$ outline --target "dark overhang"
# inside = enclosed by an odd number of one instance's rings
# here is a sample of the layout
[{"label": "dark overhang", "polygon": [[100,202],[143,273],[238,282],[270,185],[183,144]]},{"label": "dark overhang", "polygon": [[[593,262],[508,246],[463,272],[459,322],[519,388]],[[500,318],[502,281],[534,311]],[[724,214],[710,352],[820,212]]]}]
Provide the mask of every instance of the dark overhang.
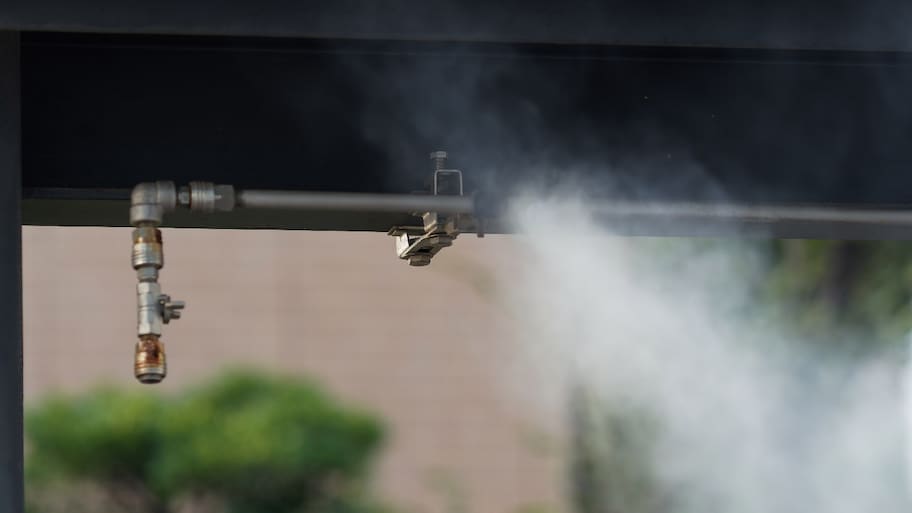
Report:
[{"label": "dark overhang", "polygon": [[[522,189],[578,188],[603,199],[856,206],[912,205],[912,152],[906,151],[912,131],[912,55],[906,29],[912,5],[879,0],[872,2],[825,2],[814,9],[791,2],[705,2],[698,6],[676,2],[486,2],[265,2],[249,8],[218,6],[213,2],[156,3],[36,2],[0,7],[0,27],[22,30],[22,72],[24,221],[36,224],[126,224],[125,210],[109,191],[122,195],[137,182],[160,179],[203,180],[261,189],[406,193],[426,186],[429,150],[445,149],[465,175],[466,187],[503,199]],[[272,213],[213,220],[173,220],[179,225],[380,230],[390,222],[386,216]]]}]

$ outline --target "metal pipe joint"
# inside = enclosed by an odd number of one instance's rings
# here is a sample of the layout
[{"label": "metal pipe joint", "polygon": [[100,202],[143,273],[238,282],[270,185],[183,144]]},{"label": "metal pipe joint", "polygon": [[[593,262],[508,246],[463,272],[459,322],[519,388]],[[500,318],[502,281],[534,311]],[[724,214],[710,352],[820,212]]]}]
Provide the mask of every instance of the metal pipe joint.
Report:
[{"label": "metal pipe joint", "polygon": [[134,226],[148,225],[157,226],[161,224],[164,214],[175,208],[177,199],[176,189],[173,182],[164,181],[139,183],[133,190],[131,194],[130,223]]},{"label": "metal pipe joint", "polygon": [[162,235],[158,227],[162,222],[165,213],[175,208],[177,203],[177,193],[173,182],[151,182],[138,184],[133,190],[131,196],[130,221],[135,228],[132,233],[133,248],[131,262],[137,274],[137,333],[139,339],[135,347],[134,370],[135,377],[142,383],[157,383],[163,380],[167,373],[164,345],[160,339],[163,325],[173,318],[179,318],[183,302],[171,301],[170,297],[162,293],[158,281],[159,271],[164,265]]},{"label": "metal pipe joint", "polygon": [[[393,227],[388,233],[396,237],[396,255],[413,266],[425,266],[442,249],[451,245],[458,235],[471,224],[477,199],[463,195],[462,175],[459,170],[447,169],[447,152],[437,151],[430,155],[434,164],[432,189],[429,194],[409,195],[358,194],[247,190],[236,192],[232,186],[195,181],[178,189],[173,182],[164,181],[141,183],[134,188],[131,195],[130,220],[133,230],[132,265],[137,274],[137,343],[135,349],[134,369],[136,378],[143,383],[158,383],[166,377],[167,370],[164,344],[161,339],[163,325],[180,318],[185,302],[173,300],[160,289],[159,273],[164,265],[161,225],[166,214],[178,208],[207,213],[232,210],[237,207],[410,213],[421,220],[421,225]],[[480,221],[475,220],[476,231],[482,236]]]},{"label": "metal pipe joint", "polygon": [[180,206],[191,210],[205,212],[230,211],[234,209],[236,202],[234,187],[230,185],[218,185],[210,182],[194,181],[187,186],[180,188],[177,198]]}]

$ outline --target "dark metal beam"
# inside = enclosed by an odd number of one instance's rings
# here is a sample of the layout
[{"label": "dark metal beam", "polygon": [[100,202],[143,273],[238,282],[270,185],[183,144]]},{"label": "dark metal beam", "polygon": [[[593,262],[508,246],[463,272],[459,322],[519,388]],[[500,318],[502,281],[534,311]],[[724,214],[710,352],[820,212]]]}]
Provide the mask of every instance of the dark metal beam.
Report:
[{"label": "dark metal beam", "polygon": [[21,243],[21,225],[20,202],[21,190],[19,44],[19,33],[0,31],[0,513],[20,513],[24,510],[23,471],[23,409],[22,338]]},{"label": "dark metal beam", "polygon": [[[464,172],[465,190],[507,196],[511,190],[572,184],[610,198],[662,202],[721,201],[756,204],[833,204],[849,206],[912,204],[912,154],[906,150],[912,123],[912,103],[905,100],[912,85],[912,53],[791,51],[689,48],[277,39],[164,36],[159,37],[34,33],[22,35],[24,187],[34,188],[128,189],[149,180],[203,180],[250,189],[263,189],[406,194],[422,189],[431,167],[427,152],[440,149],[450,152],[450,164]],[[59,210],[56,222],[66,223],[79,212]]]},{"label": "dark metal beam", "polygon": [[901,0],[824,0],[796,2],[792,0],[702,0],[690,2],[671,0],[501,0],[489,3],[472,0],[262,0],[255,2],[226,2],[215,0],[32,0],[5,2],[0,7],[0,28],[24,30],[164,34],[224,35],[474,41],[512,41],[646,45],[850,49],[912,49],[912,38],[907,37],[912,4]]}]

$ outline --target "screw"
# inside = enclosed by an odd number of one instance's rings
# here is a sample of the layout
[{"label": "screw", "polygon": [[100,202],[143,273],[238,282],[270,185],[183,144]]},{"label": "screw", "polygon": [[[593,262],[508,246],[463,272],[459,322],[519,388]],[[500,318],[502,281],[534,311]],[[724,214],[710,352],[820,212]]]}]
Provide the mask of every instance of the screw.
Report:
[{"label": "screw", "polygon": [[430,153],[430,157],[434,162],[436,170],[440,170],[445,169],[448,156],[446,151],[435,151]]}]

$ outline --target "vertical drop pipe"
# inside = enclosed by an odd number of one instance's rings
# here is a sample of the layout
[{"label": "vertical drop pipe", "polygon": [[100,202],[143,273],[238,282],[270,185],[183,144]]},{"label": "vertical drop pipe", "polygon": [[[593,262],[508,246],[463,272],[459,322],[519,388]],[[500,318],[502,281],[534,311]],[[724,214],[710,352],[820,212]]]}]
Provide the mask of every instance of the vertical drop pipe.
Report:
[{"label": "vertical drop pipe", "polygon": [[162,293],[158,282],[159,272],[164,263],[161,232],[158,228],[165,212],[174,209],[176,202],[176,190],[172,182],[139,183],[134,189],[131,196],[130,222],[135,228],[132,233],[133,246],[132,257],[132,265],[137,274],[137,315],[138,339],[135,349],[134,369],[136,380],[146,384],[160,383],[167,374],[165,350],[161,337],[163,320]]}]

